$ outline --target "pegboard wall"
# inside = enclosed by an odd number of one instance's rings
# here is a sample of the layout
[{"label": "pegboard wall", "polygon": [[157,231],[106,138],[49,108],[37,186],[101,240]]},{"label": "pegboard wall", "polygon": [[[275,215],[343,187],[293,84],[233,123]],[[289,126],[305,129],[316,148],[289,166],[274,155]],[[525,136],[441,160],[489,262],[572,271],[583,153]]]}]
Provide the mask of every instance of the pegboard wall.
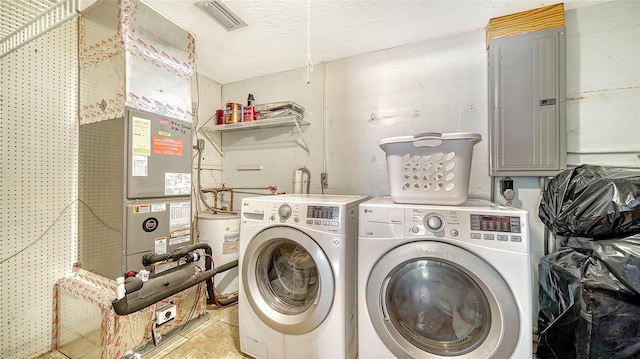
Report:
[{"label": "pegboard wall", "polygon": [[[196,130],[194,133],[194,144],[198,144],[197,140],[204,140],[204,150],[200,155],[200,168],[198,168],[198,153],[194,150],[194,157],[193,166],[194,170],[192,181],[194,188],[193,196],[194,202],[194,218],[198,217],[196,213],[206,210],[206,206],[202,203],[202,198],[197,189],[198,171],[200,171],[201,188],[207,188],[220,187],[222,184],[221,176],[222,168],[222,155],[209,140],[210,139],[219,147],[221,143],[221,136],[219,132],[207,139]],[[215,122],[215,118],[216,110],[222,108],[221,97],[222,85],[196,72],[192,78],[192,97],[194,113],[198,115],[194,118],[194,128],[199,129],[203,126],[212,126]],[[207,203],[213,206],[213,198],[211,194],[204,194]]]},{"label": "pegboard wall", "polygon": [[50,351],[52,320],[52,297],[54,282],[70,273],[76,256],[76,230],[77,204],[76,200],[78,136],[77,105],[77,18],[73,18],[0,59],[0,152],[2,156],[0,168],[0,329],[0,358],[33,358]]}]

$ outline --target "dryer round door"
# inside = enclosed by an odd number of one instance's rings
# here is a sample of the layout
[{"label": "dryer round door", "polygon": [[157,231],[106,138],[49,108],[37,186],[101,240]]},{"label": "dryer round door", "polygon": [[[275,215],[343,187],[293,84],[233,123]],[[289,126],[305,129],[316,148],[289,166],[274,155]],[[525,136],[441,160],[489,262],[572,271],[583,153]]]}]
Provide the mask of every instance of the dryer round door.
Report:
[{"label": "dryer round door", "polygon": [[518,308],[509,286],[495,269],[475,254],[453,245],[434,241],[417,241],[398,246],[384,255],[374,266],[369,276],[366,291],[367,308],[374,328],[387,347],[399,358],[508,358],[516,347],[520,328],[520,322]]},{"label": "dryer round door", "polygon": [[318,244],[306,234],[292,227],[279,226],[266,229],[251,239],[242,258],[241,272],[245,295],[252,309],[261,320],[272,329],[285,334],[304,334],[316,328],[327,316],[332,306],[334,295],[334,282],[332,269],[329,260]]}]

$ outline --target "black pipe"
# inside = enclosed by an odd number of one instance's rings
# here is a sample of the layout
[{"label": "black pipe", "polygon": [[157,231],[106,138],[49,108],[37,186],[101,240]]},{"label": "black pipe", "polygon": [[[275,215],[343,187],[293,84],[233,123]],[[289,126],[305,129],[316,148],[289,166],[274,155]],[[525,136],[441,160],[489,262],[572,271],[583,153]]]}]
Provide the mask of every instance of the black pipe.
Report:
[{"label": "black pipe", "polygon": [[129,277],[125,279],[125,293],[131,293],[137,291],[142,288],[144,283],[143,282],[140,278],[134,277]]},{"label": "black pipe", "polygon": [[[160,262],[172,259],[178,259],[183,257],[187,255],[188,253],[198,249],[204,249],[206,254],[212,255],[212,251],[210,245],[206,243],[195,243],[195,244],[184,246],[177,249],[171,252],[163,254],[149,253],[145,254],[142,258],[142,263],[144,267],[149,266],[156,262]],[[211,262],[211,257],[206,258]]]},{"label": "black pipe", "polygon": [[[212,269],[212,250],[209,244],[205,243],[196,243],[194,244],[181,247],[169,253],[161,254],[149,253],[144,255],[142,259],[142,263],[145,267],[157,262],[165,261],[171,259],[175,260],[186,256],[188,253],[198,249],[204,249],[205,253],[205,272]],[[206,284],[207,288],[207,295],[211,301],[215,297],[213,279],[209,277]]]},{"label": "black pipe", "polygon": [[[133,299],[131,303],[128,300],[129,292],[123,298],[112,301],[112,305],[117,315],[127,315],[145,308],[166,298],[182,291],[203,281],[210,280],[216,274],[232,269],[238,265],[238,261],[236,260],[213,269],[202,272],[177,285],[167,285],[166,289],[152,294],[146,297]],[[159,281],[162,280],[162,275],[154,278]],[[133,285],[136,281],[129,282]]]},{"label": "black pipe", "polygon": [[[128,301],[134,302],[136,300],[140,298],[152,297],[156,293],[163,292],[166,288],[178,285],[192,278],[196,273],[196,267],[194,263],[185,263],[187,264],[172,268],[148,279],[139,290],[131,291],[126,291],[125,293],[128,297]],[[125,283],[125,290],[126,288],[126,281]]]}]

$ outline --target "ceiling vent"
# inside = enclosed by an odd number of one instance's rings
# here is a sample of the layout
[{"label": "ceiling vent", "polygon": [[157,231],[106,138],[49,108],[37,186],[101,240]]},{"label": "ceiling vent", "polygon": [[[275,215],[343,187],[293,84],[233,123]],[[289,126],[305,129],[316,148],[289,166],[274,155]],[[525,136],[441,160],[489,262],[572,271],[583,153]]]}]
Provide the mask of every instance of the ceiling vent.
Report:
[{"label": "ceiling vent", "polygon": [[219,0],[214,0],[212,1],[200,1],[193,3],[195,5],[228,31],[235,30],[246,26],[248,25]]}]

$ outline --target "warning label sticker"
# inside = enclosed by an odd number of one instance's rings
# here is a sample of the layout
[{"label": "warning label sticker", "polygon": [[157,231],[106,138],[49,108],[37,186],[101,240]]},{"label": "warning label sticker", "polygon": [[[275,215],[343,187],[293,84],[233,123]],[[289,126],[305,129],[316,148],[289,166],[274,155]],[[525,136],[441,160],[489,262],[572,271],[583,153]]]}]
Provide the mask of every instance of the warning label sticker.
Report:
[{"label": "warning label sticker", "polygon": [[239,249],[239,234],[240,233],[237,232],[233,233],[225,233],[224,235],[224,239],[222,247],[223,247],[223,254],[225,254],[238,253]]},{"label": "warning label sticker", "polygon": [[133,212],[134,214],[145,213],[150,213],[151,206],[147,205],[137,205],[133,206]]},{"label": "warning label sticker", "polygon": [[138,155],[149,156],[149,140],[151,128],[151,125],[149,120],[133,117],[132,132],[132,155]]},{"label": "warning label sticker", "polygon": [[162,254],[166,253],[167,249],[167,238],[165,237],[159,237],[155,239],[155,253],[158,254]]},{"label": "warning label sticker", "polygon": [[179,139],[170,138],[159,136],[153,136],[153,140],[152,144],[153,154],[168,155],[182,156],[184,152],[183,140]]}]

